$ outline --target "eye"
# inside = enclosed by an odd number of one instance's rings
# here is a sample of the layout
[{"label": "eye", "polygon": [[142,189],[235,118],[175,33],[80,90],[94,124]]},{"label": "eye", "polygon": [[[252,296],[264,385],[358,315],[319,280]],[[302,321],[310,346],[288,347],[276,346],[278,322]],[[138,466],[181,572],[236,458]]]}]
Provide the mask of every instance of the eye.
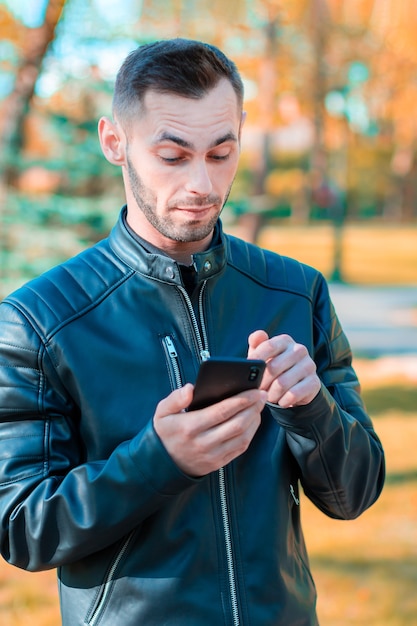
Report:
[{"label": "eye", "polygon": [[164,163],[170,165],[168,164],[174,165],[180,163],[185,160],[185,156],[184,152],[172,147],[161,147],[156,153],[157,157]]},{"label": "eye", "polygon": [[165,157],[161,155],[159,157],[164,163],[171,164],[175,164],[181,162],[183,159],[183,157]]},{"label": "eye", "polygon": [[230,154],[230,151],[225,152],[227,153],[214,153],[209,155],[209,157],[211,160],[218,161],[225,161],[229,158]]}]

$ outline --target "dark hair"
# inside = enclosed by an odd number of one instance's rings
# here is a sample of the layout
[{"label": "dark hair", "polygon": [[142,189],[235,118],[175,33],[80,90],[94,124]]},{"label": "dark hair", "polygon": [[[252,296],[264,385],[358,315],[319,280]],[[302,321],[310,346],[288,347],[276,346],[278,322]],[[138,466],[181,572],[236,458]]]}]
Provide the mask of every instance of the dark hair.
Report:
[{"label": "dark hair", "polygon": [[189,98],[200,99],[223,78],[228,79],[236,93],[239,106],[243,105],[243,84],[236,66],[226,55],[213,45],[188,39],[177,38],[142,45],[128,55],[121,67],[116,79],[113,103],[113,112],[121,121],[128,122],[137,111],[147,91],[151,89],[163,93],[171,93]]}]

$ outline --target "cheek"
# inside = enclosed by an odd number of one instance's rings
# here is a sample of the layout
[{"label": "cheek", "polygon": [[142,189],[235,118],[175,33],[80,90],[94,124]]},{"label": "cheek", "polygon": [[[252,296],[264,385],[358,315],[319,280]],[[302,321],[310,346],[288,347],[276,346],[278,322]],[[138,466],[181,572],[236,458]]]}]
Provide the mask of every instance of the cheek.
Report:
[{"label": "cheek", "polygon": [[153,171],[148,179],[148,190],[152,195],[155,204],[158,209],[163,210],[175,196],[181,195],[181,191],[183,187],[183,181],[182,177],[178,172],[174,173],[174,170],[171,171],[166,168]]},{"label": "cheek", "polygon": [[163,196],[166,194],[168,189],[172,186],[173,178],[175,178],[166,171],[166,168],[158,167],[147,167],[145,166],[140,169],[141,179],[143,184],[149,192],[156,197]]},{"label": "cheek", "polygon": [[237,170],[237,163],[234,162],[229,164],[220,170],[216,170],[213,174],[212,179],[214,186],[220,187],[220,186],[224,189],[228,189],[232,183],[235,177]]}]

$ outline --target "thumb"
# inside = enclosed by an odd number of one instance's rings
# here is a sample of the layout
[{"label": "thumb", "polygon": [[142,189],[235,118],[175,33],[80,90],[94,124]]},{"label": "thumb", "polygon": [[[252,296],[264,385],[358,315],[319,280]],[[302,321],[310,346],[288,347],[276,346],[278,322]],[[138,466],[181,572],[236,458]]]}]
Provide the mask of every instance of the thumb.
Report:
[{"label": "thumb", "polygon": [[155,418],[159,419],[173,414],[177,414],[183,411],[188,407],[192,400],[193,394],[193,384],[188,383],[180,388],[175,390],[165,398],[158,403],[155,414]]},{"label": "thumb", "polygon": [[249,335],[248,342],[249,346],[248,353],[248,358],[253,358],[253,354],[255,349],[261,344],[269,339],[268,335],[265,331],[261,330],[257,330]]}]

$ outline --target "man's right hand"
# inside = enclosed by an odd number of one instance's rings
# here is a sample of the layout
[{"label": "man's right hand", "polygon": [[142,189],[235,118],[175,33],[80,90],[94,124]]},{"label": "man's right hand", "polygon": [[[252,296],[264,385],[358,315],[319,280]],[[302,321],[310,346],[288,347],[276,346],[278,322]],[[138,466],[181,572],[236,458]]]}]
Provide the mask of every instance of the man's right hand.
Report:
[{"label": "man's right hand", "polygon": [[262,411],[267,399],[267,392],[260,390],[249,390],[200,410],[185,412],[191,402],[193,395],[193,385],[187,384],[159,402],[154,417],[154,427],[163,444],[173,460],[184,473],[190,476],[199,477],[219,469],[246,451],[260,424]]}]

